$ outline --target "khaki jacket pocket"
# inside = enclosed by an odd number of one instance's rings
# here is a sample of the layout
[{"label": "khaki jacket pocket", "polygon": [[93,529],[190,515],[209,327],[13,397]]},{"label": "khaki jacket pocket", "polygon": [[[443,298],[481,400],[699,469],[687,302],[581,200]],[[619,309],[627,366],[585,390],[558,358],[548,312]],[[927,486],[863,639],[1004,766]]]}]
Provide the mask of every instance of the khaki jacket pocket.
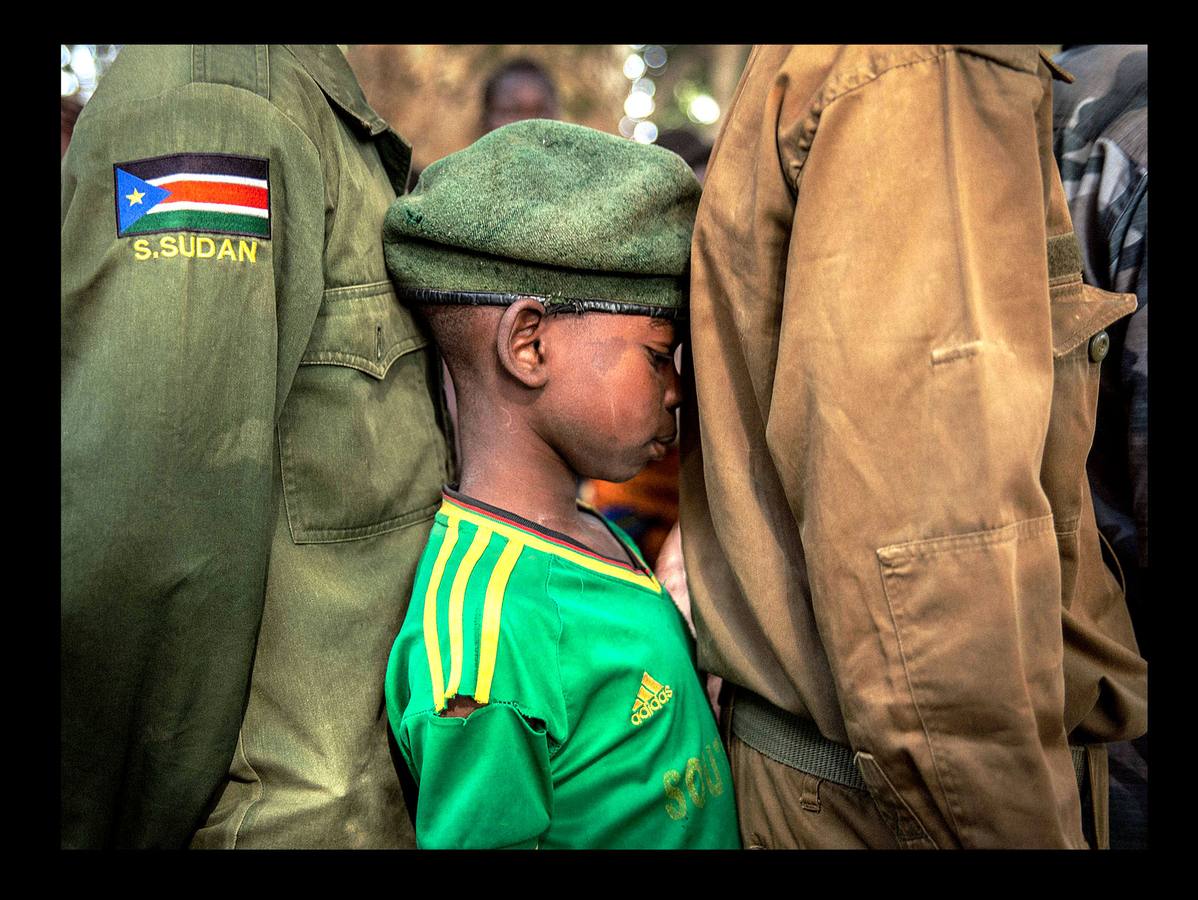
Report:
[{"label": "khaki jacket pocket", "polygon": [[[1135,310],[1136,302],[1135,295],[1114,293],[1083,283],[1079,274],[1062,283],[1053,285],[1051,289],[1053,348],[1054,358],[1062,358],[1076,349],[1085,340],[1091,338],[1114,322]],[[1093,352],[1097,348],[1088,348]]]},{"label": "khaki jacket pocket", "polygon": [[928,799],[937,807],[949,832],[965,847],[1011,846],[1016,836],[1028,846],[1067,845],[1075,821],[1076,787],[1063,724],[1062,642],[1057,575],[1058,562],[1051,515],[986,530],[883,547],[877,553],[888,610],[895,627],[901,669],[891,674],[891,683],[909,690],[915,718],[904,717],[893,729],[879,729],[865,748],[877,758],[856,761],[881,812],[893,821],[897,839],[921,847],[918,824],[908,807],[922,815]]},{"label": "khaki jacket pocket", "polygon": [[1045,446],[1041,482],[1052,508],[1058,533],[1067,534],[1076,531],[1082,506],[1085,463],[1093,440],[1101,364],[1110,342],[1104,329],[1135,309],[1135,295],[1108,292],[1083,283],[1079,273],[1055,280],[1051,287],[1052,346],[1054,362],[1054,381],[1051,418]]},{"label": "khaki jacket pocket", "polygon": [[440,488],[446,477],[447,444],[439,425],[435,397],[439,389],[438,358],[408,312],[399,305],[389,282],[326,290],[311,337],[279,421],[280,456],[284,498],[292,538],[297,544],[353,540],[397,529],[431,516],[440,500]]}]

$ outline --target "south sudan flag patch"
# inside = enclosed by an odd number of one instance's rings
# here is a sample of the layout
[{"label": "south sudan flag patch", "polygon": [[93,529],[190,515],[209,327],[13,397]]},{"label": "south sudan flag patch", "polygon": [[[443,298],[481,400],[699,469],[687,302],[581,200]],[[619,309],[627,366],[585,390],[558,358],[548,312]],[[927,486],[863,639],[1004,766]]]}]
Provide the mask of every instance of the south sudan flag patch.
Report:
[{"label": "south sudan flag patch", "polygon": [[269,240],[271,235],[269,161],[261,158],[211,153],[191,153],[165,156],[114,164],[114,182],[117,236],[183,231],[258,237]]}]

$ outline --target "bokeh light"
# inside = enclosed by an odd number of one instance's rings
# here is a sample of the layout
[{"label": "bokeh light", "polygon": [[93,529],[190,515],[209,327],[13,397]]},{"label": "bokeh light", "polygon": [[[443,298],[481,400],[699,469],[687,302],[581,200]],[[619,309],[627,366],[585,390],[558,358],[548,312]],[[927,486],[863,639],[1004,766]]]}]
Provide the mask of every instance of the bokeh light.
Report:
[{"label": "bokeh light", "polygon": [[655,141],[658,135],[658,128],[656,124],[650,121],[643,121],[636,124],[633,134],[633,139],[641,143],[651,143]]},{"label": "bokeh light", "polygon": [[628,56],[624,63],[623,70],[624,76],[630,80],[634,81],[642,76],[646,70],[646,66],[645,62],[639,54],[633,53]]},{"label": "bokeh light", "polygon": [[96,76],[96,68],[95,61],[90,48],[86,45],[76,45],[71,53],[70,64],[72,69],[79,79],[84,82],[94,80]]},{"label": "bokeh light", "polygon": [[721,110],[718,104],[710,95],[701,93],[692,98],[687,107],[687,115],[693,121],[707,126],[719,120]]},{"label": "bokeh light", "polygon": [[122,45],[60,45],[61,89],[62,96],[78,96],[81,101],[87,102],[95,90],[98,82],[116,57]]},{"label": "bokeh light", "polygon": [[643,77],[636,80],[631,87],[631,91],[637,91],[645,93],[652,97],[656,92],[656,84],[652,78]]},{"label": "bokeh light", "polygon": [[667,60],[667,52],[661,45],[651,45],[645,48],[643,55],[645,63],[651,68],[657,69],[663,67]]},{"label": "bokeh light", "polygon": [[634,91],[625,99],[624,108],[626,115],[634,119],[644,119],[653,113],[655,106],[653,98],[644,92]]}]

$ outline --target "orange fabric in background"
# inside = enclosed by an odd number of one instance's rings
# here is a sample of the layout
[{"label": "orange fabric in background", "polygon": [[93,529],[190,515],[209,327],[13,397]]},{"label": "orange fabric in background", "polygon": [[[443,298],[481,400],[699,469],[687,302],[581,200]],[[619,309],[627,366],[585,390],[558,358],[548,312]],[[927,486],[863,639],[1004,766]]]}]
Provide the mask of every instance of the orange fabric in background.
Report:
[{"label": "orange fabric in background", "polygon": [[678,519],[678,496],[679,452],[676,444],[663,459],[649,463],[642,472],[627,482],[618,483],[596,480],[585,482],[581,493],[582,499],[598,509],[632,536],[651,566],[655,564],[662,545],[669,531]]}]

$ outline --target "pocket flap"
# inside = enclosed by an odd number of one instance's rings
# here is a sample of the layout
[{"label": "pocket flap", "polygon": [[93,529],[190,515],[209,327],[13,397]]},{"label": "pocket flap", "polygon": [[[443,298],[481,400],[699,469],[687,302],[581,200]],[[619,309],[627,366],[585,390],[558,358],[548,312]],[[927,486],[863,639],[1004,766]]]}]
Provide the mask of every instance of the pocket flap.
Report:
[{"label": "pocket flap", "polygon": [[306,350],[301,360],[302,364],[328,364],[352,367],[379,379],[384,378],[392,363],[404,354],[427,346],[429,340],[419,328],[410,312],[399,304],[392,285],[387,281],[371,284],[330,289],[326,291]]},{"label": "pocket flap", "polygon": [[1063,357],[1093,335],[1136,309],[1136,296],[1132,294],[1113,293],[1083,283],[1079,278],[1052,288],[1052,317],[1053,357]]}]

